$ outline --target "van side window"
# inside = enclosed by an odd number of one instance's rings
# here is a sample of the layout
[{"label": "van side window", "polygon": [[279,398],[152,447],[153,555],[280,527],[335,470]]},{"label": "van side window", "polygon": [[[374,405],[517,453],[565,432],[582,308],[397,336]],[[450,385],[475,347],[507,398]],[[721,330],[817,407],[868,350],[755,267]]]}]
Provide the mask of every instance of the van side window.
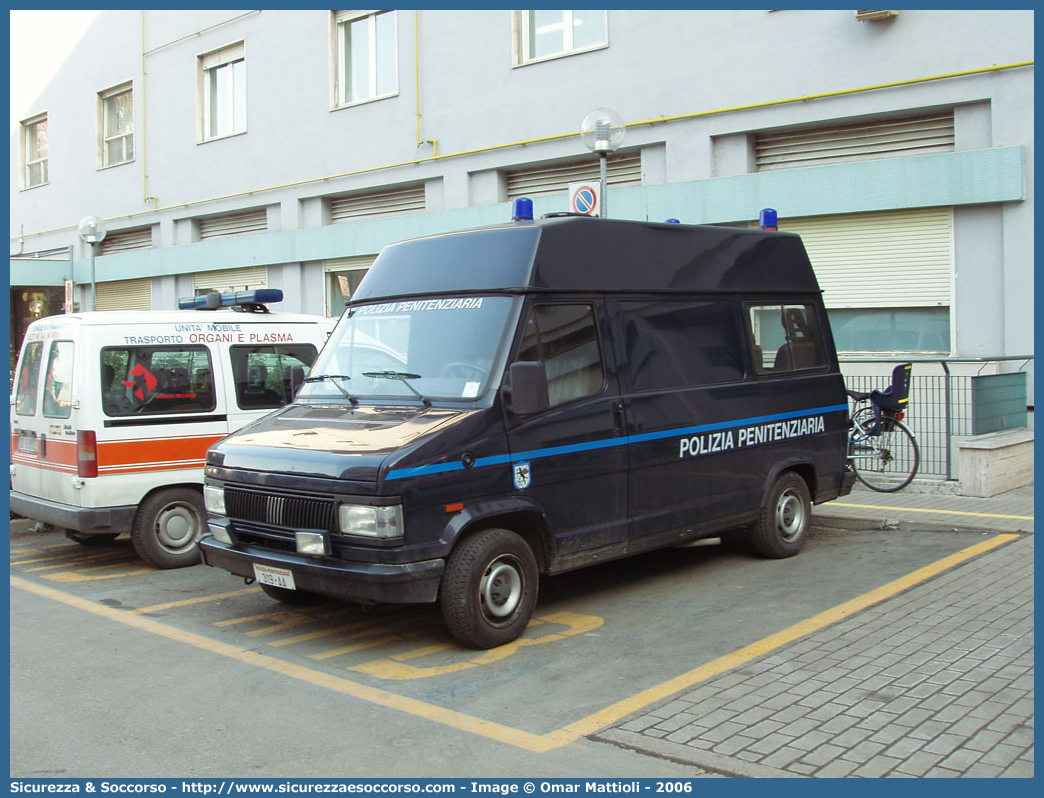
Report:
[{"label": "van side window", "polygon": [[182,412],[205,412],[215,410],[215,400],[212,365],[208,348],[200,346],[154,347],[103,348],[101,356],[101,384],[103,408],[107,416],[145,415]]},{"label": "van side window", "polygon": [[756,372],[773,374],[821,368],[826,366],[821,337],[817,328],[815,311],[813,305],[753,305],[748,307],[750,328],[753,346],[752,357]]},{"label": "van side window", "polygon": [[23,355],[17,382],[15,407],[17,415],[35,415],[38,388],[39,372],[43,348],[43,343],[38,341],[26,344]]},{"label": "van side window", "polygon": [[702,302],[657,301],[621,303],[621,319],[624,332],[625,361],[631,385],[636,390],[664,389],[736,381],[743,378],[743,359],[737,319],[731,303],[722,301]]},{"label": "van side window", "polygon": [[550,407],[600,393],[605,380],[593,306],[584,304],[570,305],[545,304],[533,307],[527,320],[518,360],[543,362],[548,385]]},{"label": "van side window", "polygon": [[237,403],[241,409],[277,408],[291,402],[297,389],[308,374],[317,354],[316,346],[308,344],[273,346],[232,346],[230,351]]},{"label": "van side window", "polygon": [[72,401],[72,389],[74,344],[70,341],[53,341],[50,347],[45,381],[42,412],[44,416],[59,418],[67,418],[71,417]]}]

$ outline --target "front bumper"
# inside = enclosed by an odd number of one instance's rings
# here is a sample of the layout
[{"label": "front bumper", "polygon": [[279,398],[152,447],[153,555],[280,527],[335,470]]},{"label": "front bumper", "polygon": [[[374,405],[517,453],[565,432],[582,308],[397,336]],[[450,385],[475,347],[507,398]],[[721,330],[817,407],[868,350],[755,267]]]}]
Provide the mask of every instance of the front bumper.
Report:
[{"label": "front bumper", "polygon": [[315,559],[299,554],[273,551],[243,544],[236,546],[223,543],[208,535],[198,541],[203,564],[224,569],[235,575],[254,578],[254,563],[291,570],[298,589],[349,601],[403,604],[410,603],[430,603],[436,601],[445,561],[438,559],[411,563],[393,564],[342,561],[330,558]]},{"label": "front bumper", "polygon": [[11,490],[10,495],[10,509],[19,515],[34,520],[83,533],[128,531],[132,525],[137,506],[125,506],[94,508],[82,508],[32,496]]}]

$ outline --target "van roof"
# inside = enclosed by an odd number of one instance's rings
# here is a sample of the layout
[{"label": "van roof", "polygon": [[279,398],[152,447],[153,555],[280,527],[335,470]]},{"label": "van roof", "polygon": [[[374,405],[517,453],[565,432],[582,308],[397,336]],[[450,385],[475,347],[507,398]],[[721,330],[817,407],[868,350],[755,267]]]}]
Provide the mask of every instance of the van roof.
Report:
[{"label": "van roof", "polygon": [[820,290],[801,239],[793,234],[727,227],[650,223],[577,216],[558,216],[527,222],[483,228],[410,240],[385,247],[356,291],[352,302],[407,295],[542,290],[617,292],[705,291],[810,293]]}]

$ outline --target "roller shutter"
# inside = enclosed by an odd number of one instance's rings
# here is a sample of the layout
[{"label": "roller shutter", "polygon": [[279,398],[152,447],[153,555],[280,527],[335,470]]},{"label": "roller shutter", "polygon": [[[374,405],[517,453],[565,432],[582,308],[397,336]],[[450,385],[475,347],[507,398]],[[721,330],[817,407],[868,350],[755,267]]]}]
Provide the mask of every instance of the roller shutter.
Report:
[{"label": "roller shutter", "polygon": [[332,272],[340,272],[362,270],[368,269],[376,259],[377,255],[364,255],[351,257],[328,260],[324,261],[324,271],[329,273]]},{"label": "roller shutter", "polygon": [[[525,196],[531,198],[568,192],[568,183],[590,180],[598,181],[600,177],[600,166],[598,157],[592,156],[581,161],[574,161],[510,171],[506,172],[507,191],[509,199]],[[607,187],[637,186],[641,184],[641,156],[640,151],[607,157]]]},{"label": "roller shutter", "polygon": [[112,231],[103,240],[100,246],[100,254],[104,255],[148,249],[152,247],[152,227],[145,227],[131,230]]},{"label": "roller shutter", "polygon": [[151,278],[138,279],[97,283],[96,309],[100,311],[123,310],[152,310],[152,282]]},{"label": "roller shutter", "polygon": [[267,208],[262,208],[240,213],[198,218],[199,239],[203,241],[226,237],[263,233],[267,231]]},{"label": "roller shutter", "polygon": [[329,202],[331,223],[349,221],[357,218],[391,216],[425,211],[425,185],[419,185],[333,198]]},{"label": "roller shutter", "polygon": [[328,315],[335,316],[340,314],[357,289],[367,271],[376,259],[377,255],[364,255],[324,261],[324,266],[326,289],[326,305]]},{"label": "roller shutter", "polygon": [[244,290],[267,287],[267,266],[257,266],[245,268],[218,270],[193,274],[193,286],[196,294],[215,290],[221,292],[233,290]]},{"label": "roller shutter", "polygon": [[755,154],[757,171],[764,171],[914,155],[954,151],[954,121],[952,111],[929,115],[809,129],[759,133],[755,138]]},{"label": "roller shutter", "polygon": [[801,234],[829,308],[881,308],[950,306],[952,290],[952,208],[944,207],[860,214],[780,219],[779,230]]}]

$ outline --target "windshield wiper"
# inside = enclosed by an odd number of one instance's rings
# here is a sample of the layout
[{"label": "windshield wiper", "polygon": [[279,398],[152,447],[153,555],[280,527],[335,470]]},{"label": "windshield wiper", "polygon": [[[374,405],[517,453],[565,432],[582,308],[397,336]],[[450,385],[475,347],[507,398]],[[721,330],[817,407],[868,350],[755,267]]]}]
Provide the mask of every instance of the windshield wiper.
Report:
[{"label": "windshield wiper", "polygon": [[358,399],[352,396],[337,380],[349,380],[352,378],[348,375],[336,374],[324,374],[320,375],[311,375],[304,378],[302,382],[306,383],[311,382],[319,382],[327,380],[335,381],[334,384],[350,402],[353,406],[358,404]]},{"label": "windshield wiper", "polygon": [[430,399],[426,397],[410,384],[407,380],[420,379],[421,375],[409,372],[389,371],[375,371],[371,372],[364,372],[362,376],[370,378],[391,379],[400,381],[421,400],[426,407],[431,407],[432,403]]}]

